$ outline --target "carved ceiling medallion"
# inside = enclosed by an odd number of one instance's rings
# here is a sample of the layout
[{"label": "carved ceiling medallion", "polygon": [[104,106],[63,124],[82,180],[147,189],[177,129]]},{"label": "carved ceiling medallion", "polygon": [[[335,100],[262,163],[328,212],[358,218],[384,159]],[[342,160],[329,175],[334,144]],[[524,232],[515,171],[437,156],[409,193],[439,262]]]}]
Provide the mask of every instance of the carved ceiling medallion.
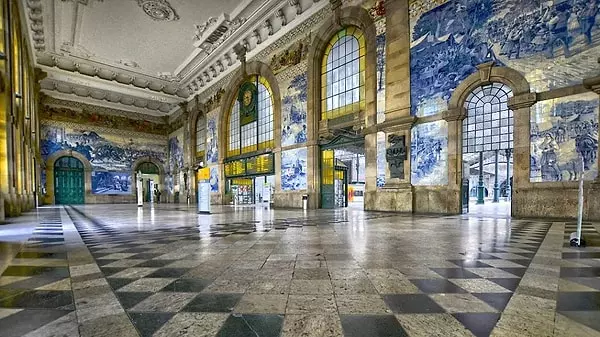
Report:
[{"label": "carved ceiling medallion", "polygon": [[137,0],[138,4],[144,11],[144,12],[154,20],[159,21],[176,21],[180,19],[180,18],[172,7],[167,0]]}]

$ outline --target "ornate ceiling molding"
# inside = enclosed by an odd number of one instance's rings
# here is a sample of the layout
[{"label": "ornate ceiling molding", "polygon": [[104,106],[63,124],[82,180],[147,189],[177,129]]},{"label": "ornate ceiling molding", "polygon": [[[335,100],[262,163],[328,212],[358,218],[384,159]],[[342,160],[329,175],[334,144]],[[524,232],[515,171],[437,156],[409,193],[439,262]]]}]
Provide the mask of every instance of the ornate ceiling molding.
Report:
[{"label": "ornate ceiling molding", "polygon": [[43,106],[49,106],[63,108],[67,108],[72,110],[93,112],[98,114],[110,116],[124,117],[136,120],[141,120],[159,124],[167,124],[164,117],[155,116],[123,110],[110,108],[108,107],[93,105],[75,101],[59,99],[48,95],[42,95],[41,102]]},{"label": "ornate ceiling molding", "polygon": [[217,18],[211,18],[206,22],[200,25],[195,25],[196,30],[194,46],[208,55],[226,40],[248,20],[246,18],[240,17],[230,20],[229,15],[223,14]]},{"label": "ornate ceiling molding", "polygon": [[137,0],[138,4],[149,17],[156,21],[176,21],[180,19],[180,18],[174,9],[167,0]]},{"label": "ornate ceiling molding", "polygon": [[[329,1],[310,0],[304,2],[293,0],[283,2],[278,0],[270,0],[249,16],[247,20],[237,29],[231,33],[229,37],[211,50],[210,55],[221,55],[217,57],[208,57],[208,53],[198,53],[175,72],[183,79],[181,83],[191,95],[201,93],[204,98],[215,93],[213,89],[207,96],[202,92],[211,87],[215,79],[220,83],[222,78],[234,70],[238,62],[233,62],[234,46],[241,45],[246,48],[249,57],[262,54],[265,49],[269,49],[273,43],[277,43],[280,38],[284,37],[299,26],[306,26],[305,21],[311,21],[310,26],[316,13],[321,13],[325,8],[327,13],[331,13]],[[219,20],[203,31],[204,37],[209,29],[216,30]]]},{"label": "ornate ceiling molding", "polygon": [[36,51],[44,51],[46,48],[46,43],[44,33],[43,8],[41,0],[26,0],[26,5],[28,13],[29,25],[31,32],[31,37],[33,41],[33,46]]},{"label": "ornate ceiling molding", "polygon": [[140,109],[149,110],[156,113],[164,115],[179,105],[157,100],[147,99],[125,94],[119,92],[100,89],[76,83],[72,83],[52,78],[46,78],[40,82],[40,87],[43,92],[51,96],[53,92],[75,95],[84,98],[90,98],[95,100],[121,104],[125,106],[136,107]]},{"label": "ornate ceiling molding", "polygon": [[[185,99],[189,96],[189,92],[183,88],[180,87],[178,82],[174,80],[161,79],[149,76],[136,72],[127,70],[107,64],[85,59],[85,54],[81,57],[69,56],[45,52],[36,54],[38,64],[50,67],[55,67],[66,71],[79,73],[85,75],[95,77],[109,81],[115,81],[119,83],[133,86],[144,89],[149,89],[156,92],[161,92],[168,95],[175,95]],[[125,66],[134,67],[133,61],[128,61],[122,60],[121,64]]]}]

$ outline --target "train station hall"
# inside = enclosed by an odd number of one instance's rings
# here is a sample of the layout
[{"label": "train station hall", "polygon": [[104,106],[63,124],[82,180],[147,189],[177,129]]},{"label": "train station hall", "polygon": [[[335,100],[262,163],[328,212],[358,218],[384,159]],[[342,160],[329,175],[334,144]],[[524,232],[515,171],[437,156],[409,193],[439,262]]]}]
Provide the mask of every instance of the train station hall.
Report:
[{"label": "train station hall", "polygon": [[600,337],[600,186],[598,146],[600,98],[600,0],[0,0],[0,337]]}]

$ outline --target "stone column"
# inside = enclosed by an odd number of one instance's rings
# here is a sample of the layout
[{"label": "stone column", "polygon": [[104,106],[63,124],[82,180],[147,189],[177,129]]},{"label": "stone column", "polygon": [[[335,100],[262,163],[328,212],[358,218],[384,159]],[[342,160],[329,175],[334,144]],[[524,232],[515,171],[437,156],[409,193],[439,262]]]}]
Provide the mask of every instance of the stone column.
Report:
[{"label": "stone column", "polygon": [[409,17],[409,9],[408,0],[395,0],[385,2],[386,22],[386,115],[386,121],[390,121],[400,117],[410,116],[410,40]]},{"label": "stone column", "polygon": [[466,111],[463,106],[455,109],[449,110],[443,113],[443,119],[447,121],[448,125],[448,174],[447,197],[447,211],[451,214],[458,214],[461,212],[460,205],[462,177],[463,177],[462,152],[461,148],[462,144],[461,132],[462,126],[462,121],[466,116]]},{"label": "stone column", "polygon": [[479,152],[479,171],[478,176],[477,197],[477,204],[481,204],[481,205],[485,203],[484,196],[485,198],[485,193],[483,169],[484,165],[483,164],[484,159],[483,156],[483,152]]},{"label": "stone column", "polygon": [[[367,161],[373,161],[371,176],[372,184],[374,184],[374,191],[365,194],[365,209],[370,210],[407,212],[413,212],[413,191],[410,182],[410,153],[411,129],[415,122],[416,118],[412,116],[407,116],[402,118],[396,118],[392,120],[387,120],[378,126],[382,131],[386,133],[386,157],[387,161],[386,174],[386,183],[384,187],[380,189],[376,188],[377,132],[373,133],[366,139]],[[368,190],[373,189],[367,186]]]},{"label": "stone column", "polygon": [[512,152],[510,149],[505,149],[505,154],[507,162],[506,184],[506,195],[507,193],[506,201],[510,201],[511,199],[512,188],[510,180],[510,160]]},{"label": "stone column", "polygon": [[[367,183],[365,197],[365,209],[372,210],[413,212],[413,198],[412,187],[410,183],[410,153],[411,129],[416,119],[410,114],[410,43],[409,12],[408,0],[387,1],[385,6],[386,18],[386,103],[385,122],[380,124],[365,137],[366,158],[367,166]],[[378,189],[376,184],[377,174],[377,131],[382,131],[386,133],[386,150],[391,156],[403,151],[403,175],[395,175],[390,170],[390,160],[386,169],[386,183],[384,188]],[[404,137],[404,149],[400,149],[400,137]]]},{"label": "stone column", "polygon": [[529,189],[533,185],[530,181],[530,109],[537,101],[537,97],[536,93],[526,93],[509,98],[508,107],[513,111],[514,121],[514,125],[521,126],[513,129],[513,141],[514,145],[513,154],[513,196],[511,204],[512,216],[520,216],[520,206],[525,204],[529,201],[518,196],[521,189]]},{"label": "stone column", "polygon": [[500,191],[499,186],[499,179],[498,175],[499,173],[498,169],[499,161],[499,150],[495,150],[495,168],[494,185],[494,189],[493,202],[498,204],[499,200]]}]

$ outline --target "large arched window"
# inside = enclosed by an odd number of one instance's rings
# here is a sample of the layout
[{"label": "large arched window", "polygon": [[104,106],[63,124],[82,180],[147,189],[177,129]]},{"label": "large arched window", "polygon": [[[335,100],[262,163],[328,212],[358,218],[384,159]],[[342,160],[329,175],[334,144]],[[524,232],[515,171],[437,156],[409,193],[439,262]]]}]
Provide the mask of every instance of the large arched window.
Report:
[{"label": "large arched window", "polygon": [[487,85],[479,86],[472,91],[467,98],[464,106],[467,111],[467,116],[463,121],[463,153],[475,153],[485,151],[513,149],[513,112],[507,107],[508,99],[513,96],[511,89],[507,86],[501,83],[494,83]]},{"label": "large arched window", "polygon": [[206,121],[204,116],[198,116],[196,123],[196,160],[204,161],[205,154],[206,150]]},{"label": "large arched window", "polygon": [[255,84],[257,91],[257,119],[251,122],[243,125],[240,116],[240,103],[238,99],[233,102],[228,122],[227,151],[227,157],[250,153],[261,150],[272,149],[274,146],[274,121],[272,92],[269,84],[265,78],[260,76],[252,76],[246,81]]},{"label": "large arched window", "polygon": [[322,90],[321,94],[322,106],[322,119],[331,119],[364,110],[365,106],[365,57],[366,49],[365,38],[361,30],[356,27],[347,27],[340,31],[330,40],[323,57],[322,63],[321,82]]}]

